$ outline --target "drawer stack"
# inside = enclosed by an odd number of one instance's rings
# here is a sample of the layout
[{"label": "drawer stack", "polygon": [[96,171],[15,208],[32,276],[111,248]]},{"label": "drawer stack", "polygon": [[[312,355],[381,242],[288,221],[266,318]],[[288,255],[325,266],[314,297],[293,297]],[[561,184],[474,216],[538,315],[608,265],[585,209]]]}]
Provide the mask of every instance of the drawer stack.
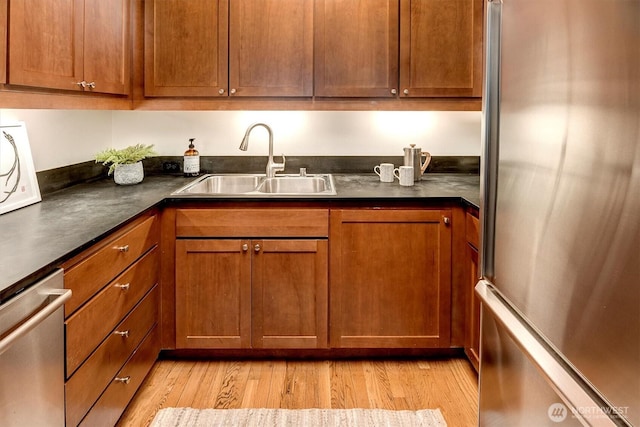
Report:
[{"label": "drawer stack", "polygon": [[89,425],[114,425],[157,358],[160,346],[158,322],[160,297],[158,284],[159,268],[159,228],[157,216],[153,215],[142,217],[122,228],[64,264],[65,274],[65,287],[71,289],[74,295],[65,307],[66,363],[66,426]]}]

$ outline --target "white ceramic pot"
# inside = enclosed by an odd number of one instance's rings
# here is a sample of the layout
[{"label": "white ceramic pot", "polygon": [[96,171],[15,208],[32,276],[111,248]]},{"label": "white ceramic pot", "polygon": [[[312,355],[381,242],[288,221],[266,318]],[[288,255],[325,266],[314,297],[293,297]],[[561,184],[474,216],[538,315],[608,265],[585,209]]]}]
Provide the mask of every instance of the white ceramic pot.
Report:
[{"label": "white ceramic pot", "polygon": [[123,185],[129,185],[136,184],[142,182],[144,175],[143,166],[141,161],[131,164],[120,164],[116,165],[114,173],[114,180],[116,184]]}]

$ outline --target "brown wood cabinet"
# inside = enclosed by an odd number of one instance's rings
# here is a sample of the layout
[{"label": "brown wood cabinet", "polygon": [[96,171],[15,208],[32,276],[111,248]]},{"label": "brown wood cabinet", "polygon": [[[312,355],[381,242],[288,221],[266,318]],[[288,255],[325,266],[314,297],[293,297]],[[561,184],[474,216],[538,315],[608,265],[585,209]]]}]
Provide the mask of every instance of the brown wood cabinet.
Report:
[{"label": "brown wood cabinet", "polygon": [[398,45],[399,15],[398,0],[370,0],[366,1],[344,0],[316,0],[314,29],[315,41],[315,95],[321,97],[394,97],[397,92],[398,78]]},{"label": "brown wood cabinet", "polygon": [[228,90],[228,0],[146,0],[144,15],[145,22],[144,47],[144,92],[145,96],[186,96],[193,97],[226,95]]},{"label": "brown wood cabinet", "polygon": [[313,0],[232,0],[230,4],[229,19],[229,95],[234,96],[304,96],[309,97],[313,95]]},{"label": "brown wood cabinet", "polygon": [[[107,417],[101,423],[113,424],[119,417],[155,361],[160,350],[158,330],[160,294],[158,285],[159,277],[158,222],[153,212],[135,220],[63,264],[65,272],[65,287],[72,289],[73,295],[65,308],[66,379],[65,388],[65,409],[66,425],[75,426],[95,417],[99,413]],[[116,400],[104,401],[106,395],[114,388],[118,390]],[[86,425],[100,425],[89,421]],[[129,368],[136,365],[135,371]]]},{"label": "brown wood cabinet", "polygon": [[176,272],[176,348],[215,348],[322,348],[327,346],[327,259],[328,211],[324,209],[177,209],[176,216],[175,268]]},{"label": "brown wood cabinet", "polygon": [[466,269],[468,280],[467,307],[467,316],[465,342],[465,352],[475,369],[479,371],[480,351],[480,300],[476,295],[474,290],[479,278],[478,259],[479,237],[479,221],[477,217],[471,213],[467,212],[466,217],[467,262]]},{"label": "brown wood cabinet", "polygon": [[482,97],[483,39],[483,0],[401,0],[400,22],[400,97]]},{"label": "brown wood cabinet", "polygon": [[130,88],[130,63],[131,51],[130,28],[130,12],[131,4],[129,0],[76,0],[64,1],[36,0],[11,0],[9,11],[9,43],[7,84],[46,88],[128,95]]},{"label": "brown wood cabinet", "polygon": [[8,0],[0,0],[0,84],[5,84],[7,75],[7,46],[8,38],[7,40],[8,18]]},{"label": "brown wood cabinet", "polygon": [[331,211],[330,226],[330,346],[340,348],[427,348],[448,347],[450,343],[451,309],[451,252],[452,248],[451,213],[449,209],[340,209]]},{"label": "brown wood cabinet", "polygon": [[[189,239],[176,241],[176,348],[250,348],[251,338],[251,257],[248,251],[248,242],[240,240],[193,240]],[[247,248],[243,251],[244,244]]]},{"label": "brown wood cabinet", "polygon": [[480,97],[482,89],[483,0],[376,0],[370,1],[318,0],[316,4],[315,29],[315,96],[327,97]]},{"label": "brown wood cabinet", "polygon": [[145,97],[162,96],[210,97],[215,96],[311,96],[313,88],[312,25],[313,4],[310,0],[183,0],[158,0],[145,2]]},{"label": "brown wood cabinet", "polygon": [[252,277],[252,348],[326,348],[328,339],[328,243],[326,239],[264,240],[251,242],[253,250]]}]

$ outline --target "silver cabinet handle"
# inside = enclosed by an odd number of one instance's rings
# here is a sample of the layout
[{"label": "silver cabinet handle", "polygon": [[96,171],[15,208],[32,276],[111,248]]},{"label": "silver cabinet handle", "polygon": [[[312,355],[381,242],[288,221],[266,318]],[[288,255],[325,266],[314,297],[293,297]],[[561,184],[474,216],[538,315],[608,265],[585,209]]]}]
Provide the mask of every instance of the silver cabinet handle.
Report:
[{"label": "silver cabinet handle", "polygon": [[233,88],[230,90],[230,94],[232,94],[232,95],[236,93],[237,92],[235,88]]},{"label": "silver cabinet handle", "polygon": [[116,377],[114,378],[114,382],[117,382],[125,384],[129,384],[130,382],[131,377],[130,376],[127,376],[123,377]]},{"label": "silver cabinet handle", "polygon": [[443,223],[446,225],[450,225],[450,221],[451,222],[449,217],[443,217]]},{"label": "silver cabinet handle", "polygon": [[397,90],[396,88],[392,88],[390,92],[394,95],[397,94]]},{"label": "silver cabinet handle", "polygon": [[225,93],[225,89],[221,88],[221,90],[220,88],[218,92],[221,96],[222,95]]},{"label": "silver cabinet handle", "polygon": [[247,245],[249,244],[246,243],[242,244],[242,251],[244,252],[248,251],[249,246]]},{"label": "silver cabinet handle", "polygon": [[129,245],[125,245],[121,246],[117,246],[113,248],[117,250],[120,252],[121,252],[125,253],[129,251]]},{"label": "silver cabinet handle", "polygon": [[4,337],[0,342],[0,355],[9,349],[14,342],[29,332],[41,323],[65,303],[71,297],[72,291],[67,289],[57,289],[55,290],[48,291],[48,295],[57,296],[49,302],[45,307]]},{"label": "silver cabinet handle", "polygon": [[127,291],[130,287],[130,283],[125,283],[127,284],[115,284],[114,286],[115,288],[119,288],[123,291]]},{"label": "silver cabinet handle", "polygon": [[409,91],[408,89],[404,89],[403,92],[404,95],[409,95]]},{"label": "silver cabinet handle", "polygon": [[129,330],[121,331],[116,331],[118,330],[114,331],[114,335],[116,335],[120,336],[124,338],[128,338],[129,336]]},{"label": "silver cabinet handle", "polygon": [[84,81],[78,82],[75,84],[84,89],[87,88],[91,89],[95,89],[96,85],[96,83],[94,82],[87,82],[83,80]]},{"label": "silver cabinet handle", "polygon": [[261,249],[261,248],[260,244],[256,244],[254,247],[254,250],[257,254]]}]

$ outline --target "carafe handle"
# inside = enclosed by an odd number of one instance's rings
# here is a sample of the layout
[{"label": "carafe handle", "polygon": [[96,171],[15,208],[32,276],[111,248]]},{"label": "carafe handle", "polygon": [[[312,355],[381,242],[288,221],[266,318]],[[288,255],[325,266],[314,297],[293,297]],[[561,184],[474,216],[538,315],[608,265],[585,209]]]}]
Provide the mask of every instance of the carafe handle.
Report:
[{"label": "carafe handle", "polygon": [[423,151],[421,154],[421,156],[425,156],[426,157],[424,163],[422,163],[420,167],[421,173],[423,175],[431,160],[431,156],[429,152]]}]

